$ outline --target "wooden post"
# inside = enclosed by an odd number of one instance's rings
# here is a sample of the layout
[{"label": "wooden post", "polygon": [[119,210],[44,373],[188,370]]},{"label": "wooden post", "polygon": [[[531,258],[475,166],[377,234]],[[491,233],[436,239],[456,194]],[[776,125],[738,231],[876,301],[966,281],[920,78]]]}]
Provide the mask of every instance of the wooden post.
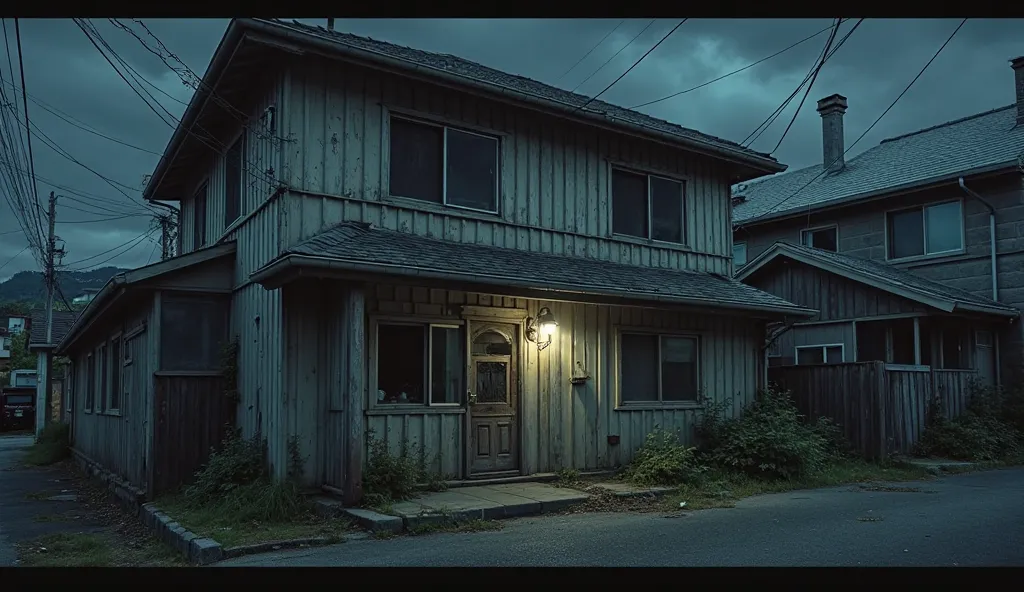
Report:
[{"label": "wooden post", "polygon": [[366,373],[366,321],[365,288],[361,285],[351,285],[346,292],[345,303],[345,337],[348,349],[345,396],[346,471],[343,486],[343,500],[346,505],[354,505],[362,499],[362,476],[364,452],[366,445],[364,432],[366,391],[365,379]]}]

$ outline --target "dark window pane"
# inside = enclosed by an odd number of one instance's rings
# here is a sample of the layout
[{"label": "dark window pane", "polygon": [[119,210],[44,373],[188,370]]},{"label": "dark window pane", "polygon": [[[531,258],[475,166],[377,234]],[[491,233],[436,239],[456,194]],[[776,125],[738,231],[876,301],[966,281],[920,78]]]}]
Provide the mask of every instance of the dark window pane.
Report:
[{"label": "dark window pane", "polygon": [[512,347],[508,340],[502,335],[495,331],[487,331],[477,336],[473,341],[472,349],[472,353],[478,355],[512,355]]},{"label": "dark window pane", "polygon": [[858,322],[856,326],[857,352],[857,361],[861,362],[866,361],[887,361],[886,332],[886,326],[884,322]]},{"label": "dark window pane", "polygon": [[229,149],[225,158],[225,196],[226,200],[225,211],[225,229],[240,216],[241,208],[243,183],[242,182],[244,136],[236,141]]},{"label": "dark window pane", "polygon": [[648,222],[647,177],[612,169],[613,226],[613,233],[644,238],[648,238]]},{"label": "dark window pane", "polygon": [[397,325],[379,324],[377,331],[377,362],[378,402],[391,404],[424,403],[424,396],[426,345],[425,337],[426,327],[415,325]]},{"label": "dark window pane", "polygon": [[193,251],[200,248],[206,243],[206,210],[208,190],[208,184],[204,184],[196,194],[194,199],[193,212]]},{"label": "dark window pane", "polygon": [[922,212],[919,208],[902,212],[889,214],[888,228],[889,232],[889,257],[894,259],[924,254],[924,237]]},{"label": "dark window pane", "polygon": [[839,364],[844,362],[843,348],[839,346],[831,346],[826,348],[825,354],[826,356],[826,363],[831,364]]},{"label": "dark window pane", "polygon": [[837,228],[826,228],[804,233],[804,244],[819,249],[837,252]]},{"label": "dark window pane", "polygon": [[676,181],[650,176],[652,238],[656,240],[679,243],[683,243],[683,184]]},{"label": "dark window pane", "polygon": [[101,410],[106,409],[106,399],[108,386],[109,366],[108,354],[106,346],[102,346],[98,349],[97,358],[100,369],[100,382],[98,391],[100,395],[96,406]]},{"label": "dark window pane", "polygon": [[959,329],[947,329],[943,331],[943,341],[942,345],[943,355],[943,369],[967,369],[966,332]]},{"label": "dark window pane", "polygon": [[461,395],[464,390],[462,381],[465,368],[462,333],[458,328],[438,327],[431,327],[432,348],[431,357],[431,403],[461,403]]},{"label": "dark window pane", "polygon": [[390,126],[390,195],[399,196],[437,203],[442,203],[442,180],[443,128],[414,123],[401,119],[391,118]]},{"label": "dark window pane", "polygon": [[697,340],[693,338],[675,337],[662,337],[661,342],[662,401],[697,401],[699,392],[698,377],[698,347]]},{"label": "dark window pane", "polygon": [[86,409],[93,409],[94,402],[95,384],[96,377],[95,370],[95,363],[93,354],[87,357],[86,368],[86,396],[85,401],[86,405]]},{"label": "dark window pane", "polygon": [[796,362],[798,365],[817,364],[824,364],[824,355],[823,348],[819,346],[813,346],[815,347],[799,348],[797,350],[797,358]]},{"label": "dark window pane", "polygon": [[927,253],[938,253],[958,250],[963,247],[962,239],[963,219],[961,212],[961,202],[957,201],[928,207],[925,212],[927,230],[926,245]]},{"label": "dark window pane", "polygon": [[221,351],[227,336],[229,309],[226,301],[215,297],[184,295],[164,293],[161,304],[160,351],[161,363],[159,369],[169,371],[215,371],[221,367]]},{"label": "dark window pane", "polygon": [[111,365],[110,406],[111,409],[120,409],[120,404],[121,376],[123,367],[122,354],[122,341],[118,338],[111,341],[111,346],[110,367]]},{"label": "dark window pane", "polygon": [[508,383],[508,363],[501,361],[476,361],[475,366],[477,403],[507,403],[509,394]]},{"label": "dark window pane", "polygon": [[622,402],[645,402],[658,401],[658,339],[657,335],[623,334],[621,338],[621,375],[620,394]]},{"label": "dark window pane", "polygon": [[446,200],[448,204],[492,212],[496,211],[496,190],[498,161],[497,156],[498,141],[494,138],[448,129],[447,134],[447,155]]},{"label": "dark window pane", "polygon": [[933,346],[931,324],[929,318],[919,318],[920,353],[921,357],[921,365],[932,365],[932,348]]},{"label": "dark window pane", "polygon": [[914,324],[913,319],[897,319],[890,321],[890,325],[892,336],[892,363],[896,364],[911,365],[915,364],[914,329]]}]

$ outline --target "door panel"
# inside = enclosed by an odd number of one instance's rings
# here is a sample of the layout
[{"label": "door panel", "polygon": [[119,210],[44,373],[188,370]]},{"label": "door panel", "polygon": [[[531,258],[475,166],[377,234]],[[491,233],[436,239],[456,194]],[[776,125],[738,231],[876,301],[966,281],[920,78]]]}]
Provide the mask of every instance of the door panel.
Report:
[{"label": "door panel", "polygon": [[486,323],[473,326],[470,359],[469,431],[470,435],[470,474],[517,470],[519,464],[517,429],[518,425],[518,385],[517,366],[518,350],[516,325]]},{"label": "door panel", "polygon": [[995,370],[994,337],[991,331],[978,330],[975,335],[976,349],[976,365],[980,381],[987,386],[994,386],[996,381],[995,378]]}]

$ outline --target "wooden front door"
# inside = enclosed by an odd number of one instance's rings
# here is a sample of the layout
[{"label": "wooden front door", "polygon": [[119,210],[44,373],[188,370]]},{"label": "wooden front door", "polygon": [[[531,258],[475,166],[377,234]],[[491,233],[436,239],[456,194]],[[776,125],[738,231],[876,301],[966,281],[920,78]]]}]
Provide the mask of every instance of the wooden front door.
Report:
[{"label": "wooden front door", "polygon": [[469,377],[470,383],[468,407],[470,439],[469,454],[470,475],[516,471],[519,467],[518,432],[518,402],[519,398],[517,325],[488,323],[473,326],[471,343]]}]

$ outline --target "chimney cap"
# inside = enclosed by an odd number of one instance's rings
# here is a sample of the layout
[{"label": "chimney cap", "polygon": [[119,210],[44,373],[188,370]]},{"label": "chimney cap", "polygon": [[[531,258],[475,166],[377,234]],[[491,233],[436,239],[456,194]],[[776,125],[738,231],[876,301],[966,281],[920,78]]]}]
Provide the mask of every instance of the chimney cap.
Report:
[{"label": "chimney cap", "polygon": [[1022,68],[1024,68],[1024,56],[1019,56],[1009,60],[1012,68],[1015,70]]},{"label": "chimney cap", "polygon": [[820,114],[824,115],[831,112],[845,113],[848,106],[847,98],[839,94],[833,94],[817,101],[817,110]]}]

